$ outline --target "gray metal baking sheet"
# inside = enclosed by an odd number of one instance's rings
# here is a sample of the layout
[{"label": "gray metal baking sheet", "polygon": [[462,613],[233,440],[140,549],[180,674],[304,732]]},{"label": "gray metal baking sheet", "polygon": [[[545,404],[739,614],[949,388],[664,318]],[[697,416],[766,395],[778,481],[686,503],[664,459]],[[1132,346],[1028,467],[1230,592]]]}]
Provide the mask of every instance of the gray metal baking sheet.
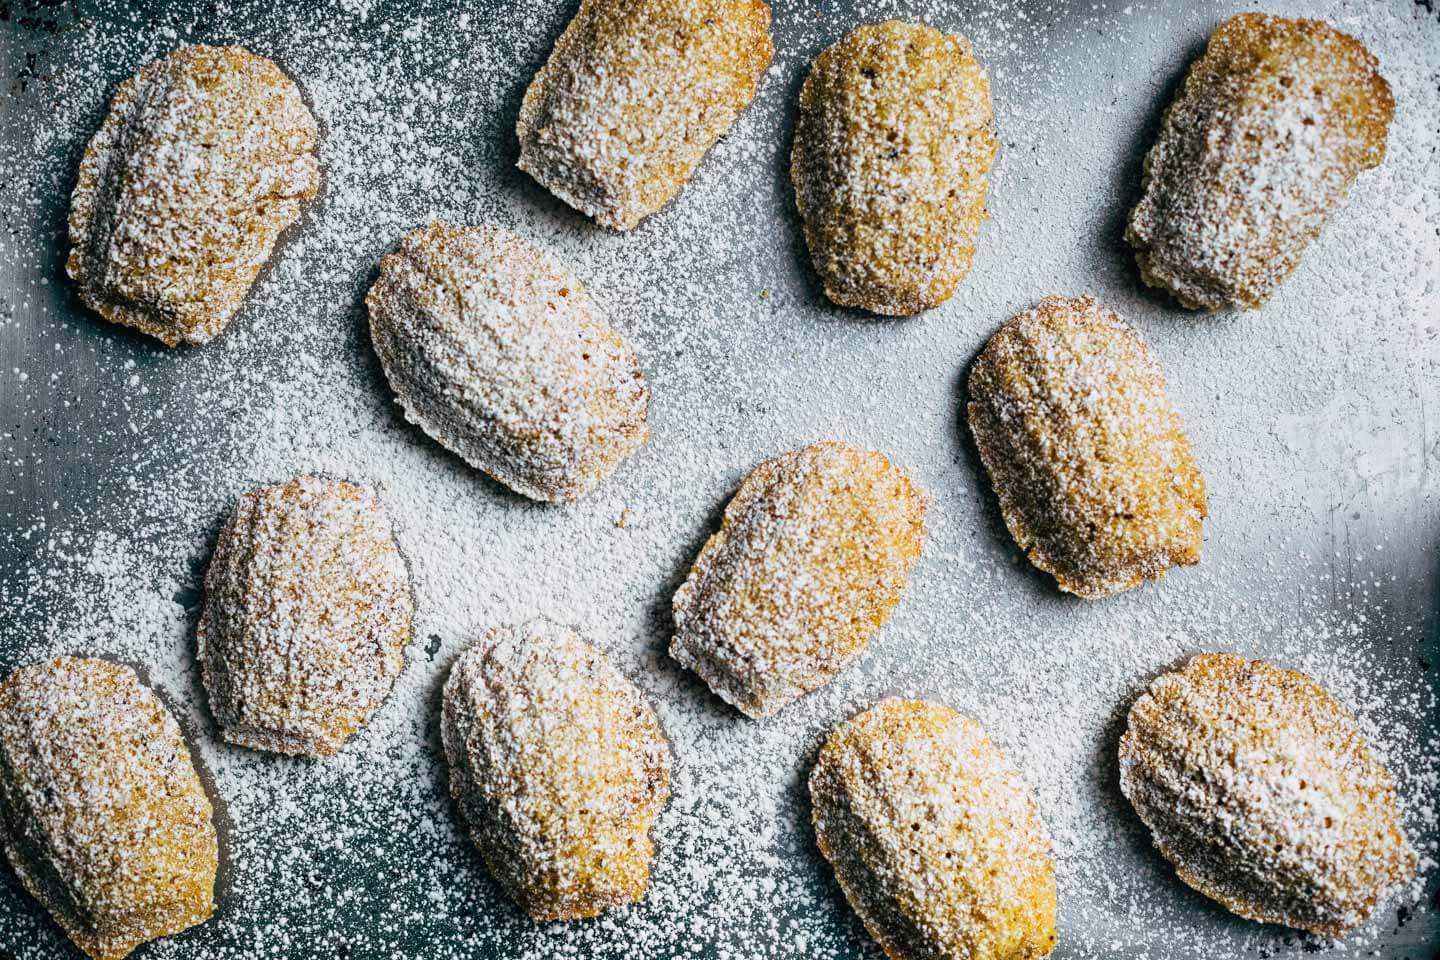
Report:
[{"label": "gray metal baking sheet", "polygon": [[[59,651],[109,656],[140,665],[185,721],[221,809],[223,869],[215,918],[136,954],[156,958],[877,958],[814,847],[803,780],[827,728],[891,691],[934,697],[978,717],[1034,785],[1055,841],[1060,889],[1058,958],[1431,957],[1438,951],[1436,658],[1440,648],[1440,15],[1431,3],[1272,2],[1266,11],[1327,17],[1371,46],[1396,92],[1397,113],[1384,166],[1364,176],[1289,284],[1261,312],[1195,316],[1142,286],[1121,233],[1161,111],[1214,25],[1247,2],[774,2],[777,57],[756,101],[672,205],[629,236],[600,231],[514,169],[518,98],[575,7],[573,0],[92,3],[0,1],[0,671]],[[1311,671],[1352,707],[1396,774],[1423,877],[1340,944],[1236,919],[1179,883],[1117,792],[1114,749],[1129,701],[1158,673],[1202,649],[1229,649]],[[171,351],[85,312],[64,276],[66,208],[79,157],[118,82],[174,45],[237,42],[275,59],[299,81],[323,125],[325,185],[228,331],[212,345]],[[500,222],[563,256],[639,346],[654,393],[651,443],[591,498],[569,508],[529,504],[475,473],[403,421],[371,353],[362,300],[379,258],[404,231],[432,219]],[[453,821],[437,739],[438,686],[452,657],[484,627],[541,613],[579,626],[655,699],[676,751],[675,796],[656,833],[658,854],[647,901],[592,922],[534,925],[499,895]],[[1068,599],[1016,555],[959,416],[967,365],[995,327],[1046,294],[1092,292],[1137,326],[1160,356],[1206,477],[1211,509],[1202,564],[1102,604]],[[827,306],[806,261],[786,176],[795,98],[811,58],[859,21],[916,18],[968,35],[990,72],[1002,144],[973,273],[947,306],[909,321],[880,321]],[[191,659],[199,585],[217,527],[241,490],[304,470],[347,476],[381,488],[412,569],[420,611],[406,674],[367,730],[328,764],[263,756],[219,742]],[[898,609],[859,664],[825,689],[761,724],[737,716],[666,658],[669,597],[739,478],[760,459],[825,436],[883,449],[934,497],[929,544]],[[0,958],[78,956],[5,866],[0,872]]]}]

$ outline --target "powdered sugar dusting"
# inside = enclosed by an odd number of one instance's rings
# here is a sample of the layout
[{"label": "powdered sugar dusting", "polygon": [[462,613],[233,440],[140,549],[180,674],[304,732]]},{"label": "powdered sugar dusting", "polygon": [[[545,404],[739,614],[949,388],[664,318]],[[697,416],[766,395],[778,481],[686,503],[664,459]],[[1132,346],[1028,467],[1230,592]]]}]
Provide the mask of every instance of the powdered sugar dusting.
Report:
[{"label": "powdered sugar dusting", "polygon": [[103,125],[87,147],[73,196],[69,224],[73,248],[66,266],[85,304],[113,321],[135,327],[173,346],[180,341],[204,343],[219,333],[236,313],[281,231],[299,218],[302,202],[315,197],[320,175],[315,157],[316,125],[293,82],[273,63],[240,47],[185,46],[147,66],[118,89]]},{"label": "powdered sugar dusting", "polygon": [[762,0],[637,0],[625,3],[585,0],[526,91],[515,128],[521,145],[518,166],[567,203],[613,229],[628,230],[658,210],[680,190],[705,155],[752,100],[773,55],[769,6]]},{"label": "powdered sugar dusting", "polygon": [[1373,56],[1359,42],[1322,21],[1286,19],[1259,14],[1240,14],[1222,23],[1191,70],[1174,104],[1167,109],[1157,141],[1145,159],[1145,192],[1130,218],[1126,239],[1135,246],[1145,282],[1169,289],[1181,303],[1194,308],[1259,307],[1290,273],[1360,172],[1377,166],[1383,158],[1394,100]]},{"label": "powdered sugar dusting", "polygon": [[[599,230],[514,169],[519,99],[572,11],[541,0],[450,7],[380,1],[343,7],[167,4],[157,27],[102,5],[105,20],[61,18],[57,33],[0,24],[6,127],[0,149],[0,411],[0,661],[7,668],[64,650],[141,661],[192,722],[233,828],[222,842],[231,865],[212,921],[150,949],[152,957],[590,956],[853,957],[870,948],[814,847],[803,783],[825,731],[890,692],[927,698],[975,716],[1031,783],[1057,850],[1060,956],[1206,957],[1300,950],[1291,931],[1238,922],[1179,883],[1118,791],[1115,748],[1125,707],[1152,677],[1198,649],[1228,649],[1310,672],[1347,704],[1393,771],[1424,878],[1374,921],[1341,946],[1306,940],[1327,955],[1350,956],[1433,938],[1437,772],[1435,654],[1440,295],[1430,268],[1440,211],[1436,116],[1440,22],[1416,5],[1272,4],[1277,12],[1331,17],[1375,51],[1398,99],[1386,163],[1361,180],[1292,278],[1259,314],[1200,322],[1144,291],[1120,233],[1139,190],[1139,164],[1174,84],[1224,12],[1204,5],[959,3],[865,0],[846,10],[775,4],[776,60],[757,97],[673,203],[624,237]],[[62,271],[65,205],[80,153],[118,82],[175,45],[238,41],[295,75],[321,125],[326,186],[226,333],[202,349],[166,351],[77,309]],[[402,419],[372,352],[361,302],[380,259],[406,231],[432,221],[501,224],[567,262],[637,349],[652,390],[651,441],[588,500],[558,508],[507,495]],[[960,421],[963,375],[990,332],[1047,293],[1089,290],[1137,327],[1160,359],[1208,485],[1205,560],[1181,575],[1098,605],[1064,599],[1013,550]],[[438,738],[438,688],[447,666],[484,626],[542,615],[579,626],[656,705],[676,752],[672,802],[658,822],[652,887],[643,903],[585,923],[533,925],[492,885],[450,807]],[[1000,146],[972,272],[946,306],[906,323],[873,324],[827,306],[806,262],[787,182],[793,102],[811,58],[858,23],[894,15],[968,35],[990,75]],[[219,525],[244,489],[309,471],[345,477],[380,489],[420,594],[410,664],[365,730],[335,759],[319,765],[225,747],[213,733],[195,671],[193,631],[201,578]],[[827,436],[884,451],[934,497],[929,541],[894,615],[851,670],[770,722],[745,721],[667,658],[670,598],[729,494],[757,461]],[[59,933],[1,869],[0,946],[26,960],[52,956]]]},{"label": "powdered sugar dusting", "polygon": [[348,482],[305,476],[248,491],[240,500],[220,536],[204,580],[205,599],[196,631],[196,651],[212,714],[227,741],[256,749],[320,757],[334,755],[384,700],[403,666],[414,613],[412,588],[382,503],[372,494]]}]

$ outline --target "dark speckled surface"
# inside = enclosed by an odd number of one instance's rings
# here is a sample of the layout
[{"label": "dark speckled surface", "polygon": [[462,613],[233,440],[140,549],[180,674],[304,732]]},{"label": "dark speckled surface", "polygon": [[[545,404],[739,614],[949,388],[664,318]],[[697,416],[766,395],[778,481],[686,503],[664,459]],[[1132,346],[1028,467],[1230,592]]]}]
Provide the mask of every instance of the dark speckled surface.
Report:
[{"label": "dark speckled surface", "polygon": [[[521,92],[573,8],[573,2],[83,3],[0,0],[0,674],[58,644],[151,664],[218,783],[229,852],[216,920],[137,955],[170,958],[811,958],[876,957],[812,847],[801,777],[826,727],[889,689],[914,689],[980,712],[1035,782],[1046,778],[1045,741],[1072,747],[1067,712],[1048,713],[1039,695],[1115,698],[1115,712],[1088,746],[1105,854],[1090,845],[1062,875],[1059,957],[1381,957],[1432,960],[1440,954],[1435,863],[1418,900],[1387,908],[1358,941],[1337,945],[1236,920],[1177,883],[1109,785],[1122,700],[1183,652],[1208,646],[1329,663],[1369,726],[1402,743],[1397,769],[1418,844],[1436,852],[1435,688],[1440,636],[1440,17],[1429,3],[1272,3],[1275,12],[1320,11],[1371,43],[1402,95],[1391,159],[1365,180],[1278,300],[1259,314],[1197,319],[1141,287],[1120,233],[1161,108],[1218,18],[1254,3],[776,2],[777,65],[735,138],[743,149],[710,158],[676,205],[630,239],[600,234],[514,170],[513,120]],[[456,496],[456,522],[506,531],[482,542],[475,590],[500,597],[555,568],[569,579],[545,584],[570,610],[594,608],[633,642],[616,655],[663,704],[686,775],[646,906],[587,927],[533,926],[499,897],[451,823],[433,730],[439,679],[465,634],[443,615],[425,623],[411,652],[413,681],[339,769],[259,759],[218,744],[184,651],[209,541],[238,489],[304,460],[304,451],[250,461],[254,433],[275,425],[237,393],[306,400],[305,380],[332,365],[376,401],[316,435],[330,452],[381,435]],[[464,473],[386,406],[358,306],[376,259],[407,223],[492,214],[544,238],[625,303],[670,291],[675,302],[660,320],[633,320],[656,381],[655,442],[622,481],[655,491],[636,506],[636,547],[596,574],[570,555],[602,542],[579,513],[543,513]],[[180,42],[241,42],[277,59],[323,102],[322,122],[389,131],[398,167],[346,140],[326,176],[365,171],[364,183],[333,182],[280,258],[316,258],[269,272],[221,344],[173,354],[83,312],[63,278],[65,210],[77,160],[117,82]],[[1044,294],[1094,291],[1138,325],[1163,359],[1207,473],[1211,510],[1204,565],[1102,607],[1079,607],[1016,561],[955,414],[961,374],[991,328]],[[902,460],[938,498],[930,548],[895,619],[852,677],[766,727],[740,722],[653,653],[665,643],[667,595],[741,472],[758,459],[843,423]],[[854,21],[896,14],[967,32],[992,72],[1003,144],[975,273],[944,311],[904,324],[869,324],[824,306],[802,255],[785,177],[793,101],[810,58]],[[76,956],[6,868],[0,868],[0,959]],[[147,650],[148,605],[128,619],[125,596],[73,604],[67,595],[143,581],[152,555],[181,641]],[[1141,637],[1122,696],[1104,668],[1131,633]],[[93,543],[137,545],[113,570],[84,562]],[[354,228],[357,190],[377,210],[373,230]],[[401,137],[380,120],[422,106]],[[680,517],[653,533],[651,503]],[[745,786],[781,770],[773,792]],[[354,57],[394,68],[345,71]]]}]

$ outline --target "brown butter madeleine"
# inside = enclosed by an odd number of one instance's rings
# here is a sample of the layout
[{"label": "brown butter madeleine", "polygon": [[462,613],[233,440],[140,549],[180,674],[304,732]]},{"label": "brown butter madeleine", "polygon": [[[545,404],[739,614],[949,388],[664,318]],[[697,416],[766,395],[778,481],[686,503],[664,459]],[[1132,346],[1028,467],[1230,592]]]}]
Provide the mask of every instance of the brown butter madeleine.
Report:
[{"label": "brown butter madeleine", "polygon": [[969,380],[968,420],[1010,533],[1035,566],[1053,575],[1062,589],[1088,599],[1102,598],[1163,577],[1171,566],[1199,563],[1206,506],[1203,483],[1180,418],[1166,396],[1163,372],[1137,332],[1089,296],[1078,298],[1047,297],[1034,309],[1017,315],[993,336],[974,364]]},{"label": "brown butter madeleine", "polygon": [[442,739],[450,773],[450,791],[487,866],[501,888],[536,921],[596,917],[606,909],[640,901],[648,886],[653,847],[649,832],[668,800],[671,754],[657,715],[640,691],[573,630],[541,618],[520,626],[496,629],[463,653],[452,667],[443,692]]},{"label": "brown butter madeleine", "polygon": [[1141,200],[1133,210],[1126,233],[1147,284],[1167,289],[1185,306],[1195,309],[1261,306],[1290,275],[1361,172],[1381,164],[1395,101],[1374,57],[1358,40],[1321,22],[1243,12],[1217,27],[1204,54],[1193,64],[1178,96],[1166,111],[1157,140],[1145,160]]},{"label": "brown butter madeleine", "polygon": [[119,960],[145,942],[179,932],[212,916],[219,846],[211,808],[177,721],[129,667],[98,659],[63,657],[15,669],[0,685],[0,840],[25,889],[45,906],[74,943],[93,960]]},{"label": "brown butter madeleine", "polygon": [[526,92],[516,126],[521,150],[518,165],[553,194],[608,228],[627,231],[665,205],[688,181],[706,153],[750,103],[773,56],[770,7],[762,0],[584,0]]},{"label": "brown butter madeleine", "polygon": [[319,185],[316,123],[294,82],[275,64],[240,47],[193,46],[177,49],[120,85],[101,128],[86,148],[71,202],[67,272],[77,283],[80,300],[109,320],[138,329],[174,347],[180,342],[203,343],[217,335],[234,317],[281,232],[300,217],[302,202],[315,196]]},{"label": "brown butter madeleine", "polygon": [[1056,884],[1048,840],[1029,786],[977,723],[946,707],[918,700],[888,699],[836,727],[822,749],[809,781],[818,846],[834,868],[841,890],[890,960],[1032,960],[1049,954],[1056,944]]},{"label": "brown butter madeleine", "polygon": [[935,307],[949,299],[970,269],[978,233],[986,215],[987,175],[997,150],[988,78],[965,37],[944,34],[928,25],[891,21],[859,27],[818,56],[803,86],[791,160],[791,176],[812,262],[832,302],[885,315],[906,316]]},{"label": "brown butter madeleine", "polygon": [[197,655],[212,712],[226,741],[254,749],[315,757],[332,757],[370,718],[389,693],[405,664],[404,651],[411,639],[414,606],[408,573],[380,498],[353,484],[304,475],[288,482],[259,487],[243,495],[221,533],[205,579],[205,600],[197,629]]},{"label": "brown butter madeleine", "polygon": [[1388,890],[1414,876],[1417,856],[1405,838],[1392,776],[1369,746],[1353,716],[1309,675],[1230,654],[1210,653],[1194,656],[1182,669],[1159,676],[1132,707],[1119,749],[1120,787],[1183,882],[1249,919],[1301,928],[1322,936],[1341,937],[1370,917]]},{"label": "brown butter madeleine", "polygon": [[790,452],[758,465],[743,481],[725,511],[720,530],[708,539],[673,601],[676,632],[669,649],[672,657],[698,674],[716,694],[754,719],[771,715],[795,699],[826,684],[856,659],[890,614],[923,547],[928,498],[882,454],[831,441]]},{"label": "brown butter madeleine", "polygon": [[379,276],[366,296],[373,345],[408,419],[464,460],[520,494],[542,501],[571,502],[591,492],[648,440],[649,388],[633,347],[609,322],[586,288],[557,257],[502,228],[491,225],[456,227],[435,223],[408,233],[381,263]]}]

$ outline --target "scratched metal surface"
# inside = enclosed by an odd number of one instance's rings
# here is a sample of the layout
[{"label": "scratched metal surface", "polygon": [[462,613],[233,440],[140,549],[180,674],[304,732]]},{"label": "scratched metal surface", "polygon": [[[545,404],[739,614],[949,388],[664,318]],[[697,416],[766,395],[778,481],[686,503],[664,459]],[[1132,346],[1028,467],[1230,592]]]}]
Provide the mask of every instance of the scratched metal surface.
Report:
[{"label": "scratched metal surface", "polygon": [[[1397,230],[1367,231],[1367,204],[1440,188],[1435,162],[1362,187],[1273,307],[1238,319],[1196,320],[1141,288],[1119,233],[1158,114],[1184,67],[1230,3],[1032,5],[1031,32],[1012,30],[979,51],[995,75],[1001,121],[1026,134],[1007,133],[976,273],[944,317],[891,326],[857,323],[821,303],[797,242],[784,165],[795,92],[809,58],[848,26],[853,10],[926,17],[929,4],[824,4],[824,28],[812,8],[777,2],[776,43],[788,53],[755,118],[764,161],[731,176],[771,231],[747,231],[703,281],[737,308],[728,336],[771,339],[771,365],[747,381],[754,393],[693,424],[659,406],[655,430],[711,432],[746,450],[734,462],[751,462],[778,444],[746,421],[747,403],[784,436],[820,433],[835,411],[856,408],[964,526],[936,537],[982,563],[1014,560],[953,414],[958,376],[990,330],[1012,312],[1075,277],[1139,325],[1164,358],[1206,468],[1212,508],[1204,573],[1180,573],[1164,590],[1221,593],[1214,630],[1254,636],[1245,649],[1263,655],[1277,612],[1254,610],[1279,596],[1322,597],[1321,608],[1278,612],[1365,625],[1345,642],[1378,654],[1416,690],[1430,689],[1439,640],[1440,404],[1435,276],[1417,278]],[[16,162],[0,179],[0,578],[24,579],[43,537],[21,536],[41,516],[50,530],[101,531],[131,485],[173,484],[179,493],[205,475],[155,457],[127,469],[137,440],[126,432],[138,405],[176,401],[177,359],[148,341],[107,326],[78,307],[63,276],[65,191],[40,191],[30,173],[40,148],[72,169],[114,86],[149,57],[91,63],[76,22],[108,22],[140,36],[153,29],[155,51],[178,42],[241,41],[280,60],[325,57],[293,19],[365,35],[384,48],[461,42],[445,32],[412,35],[399,27],[422,15],[442,20],[451,3],[375,3],[363,20],[321,4],[276,28],[261,5],[0,3],[0,155]],[[1129,854],[1160,882],[1140,895],[1176,897],[1191,914],[1183,933],[1134,931],[1122,949],[1106,950],[1105,900],[1083,889],[1062,889],[1060,956],[1165,956],[1191,941],[1256,956],[1310,953],[1430,958],[1440,945],[1433,874],[1424,901],[1401,923],[1392,912],[1378,920],[1379,939],[1356,948],[1279,935],[1262,938],[1164,876],[1141,837]],[[359,861],[323,854],[310,881],[354,885],[361,897],[341,928],[316,932],[281,884],[238,891],[220,906],[258,928],[282,919],[298,934],[286,949],[292,957],[462,954],[466,926],[395,928],[380,906],[388,896]],[[1400,106],[1440,118],[1440,19],[1429,5],[1273,2],[1267,10],[1328,15],[1358,31],[1380,52],[1388,72],[1420,76]],[[514,60],[502,110],[474,119],[473,137],[508,146],[477,151],[470,171],[577,236],[589,228],[510,169],[513,108],[549,41],[508,48],[500,30],[497,52]],[[1070,617],[1126,616],[1128,599],[1081,615],[1017,566],[1007,596],[982,609],[986,630],[1065,630]],[[73,955],[6,868],[0,871],[0,929],[26,940],[0,944],[0,956]],[[46,138],[51,108],[79,63],[100,78],[84,127]],[[884,368],[897,339],[924,333],[952,373],[925,380]],[[143,954],[192,957],[244,955],[243,941],[209,924]],[[0,670],[28,660],[37,622],[65,611],[32,608],[24,625],[0,609]],[[900,633],[945,617],[945,590],[915,587],[891,629]],[[357,842],[399,859],[437,854],[394,838],[404,823],[351,824]],[[948,3],[931,18],[976,36],[1003,5]],[[855,382],[827,376],[826,364],[873,367],[880,405],[843,394]],[[691,940],[705,956],[724,955],[728,931],[709,928],[675,941],[677,956]],[[835,896],[820,897],[858,956],[873,956]],[[520,922],[488,901],[467,924]],[[481,22],[508,16],[506,3],[467,4]],[[543,28],[555,37],[574,4],[557,2]],[[911,440],[919,409],[943,442]],[[696,516],[674,552],[678,561],[691,549],[704,517]],[[757,317],[754,296],[758,286],[775,291],[769,311]],[[123,390],[134,370],[152,385],[145,397]],[[1433,218],[1408,239],[1437,245]],[[1029,61],[1040,45],[1054,61],[1038,72]],[[1418,714],[1397,722],[1433,729],[1437,718]],[[1353,307],[1370,299],[1387,307],[1381,317]],[[645,602],[659,602],[670,586],[660,581]],[[823,890],[823,864],[804,867]],[[367,267],[344,294],[353,303]],[[775,942],[775,956],[807,954]],[[1328,571],[1328,587],[1315,588],[1316,569]],[[239,350],[238,363],[268,363]],[[1251,572],[1268,570],[1263,593]],[[824,363],[805,360],[821,343]],[[466,84],[463,68],[444,82]],[[799,385],[769,393],[783,379]]]}]

